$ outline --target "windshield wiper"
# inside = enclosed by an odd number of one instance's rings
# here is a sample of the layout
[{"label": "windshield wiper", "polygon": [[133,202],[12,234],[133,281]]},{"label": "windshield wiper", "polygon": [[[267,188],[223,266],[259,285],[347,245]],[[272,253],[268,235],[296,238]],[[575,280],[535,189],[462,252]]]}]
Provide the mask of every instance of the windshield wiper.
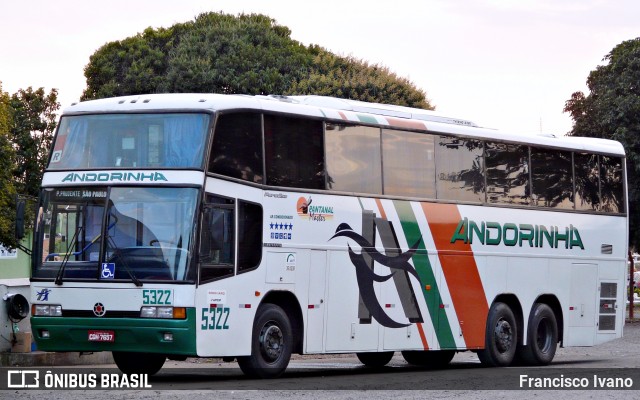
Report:
[{"label": "windshield wiper", "polygon": [[[64,256],[59,269],[56,275],[55,281],[54,281],[56,285],[62,285],[62,278],[67,264],[71,255],[75,256],[80,254],[84,252],[88,246],[85,248],[78,252],[54,253],[48,255],[47,258],[50,257],[62,255]],[[84,228],[80,225],[76,230],[68,247],[68,249],[73,249],[77,241],[79,234]]]},{"label": "windshield wiper", "polygon": [[115,251],[114,250],[114,255],[118,257],[122,261],[122,265],[125,267],[125,270],[129,275],[132,281],[135,285],[139,287],[143,286],[142,282],[137,278],[133,272],[129,267],[125,257],[115,243],[113,239],[109,234],[107,229],[106,239],[108,243],[110,243],[112,247]]}]

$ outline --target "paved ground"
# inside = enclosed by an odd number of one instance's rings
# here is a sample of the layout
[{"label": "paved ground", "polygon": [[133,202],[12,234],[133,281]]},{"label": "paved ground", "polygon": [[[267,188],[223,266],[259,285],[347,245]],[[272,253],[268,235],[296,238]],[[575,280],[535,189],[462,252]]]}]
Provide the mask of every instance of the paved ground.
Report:
[{"label": "paved ground", "polygon": [[[456,354],[450,369],[429,371],[409,368],[398,353],[390,363],[390,367],[380,371],[367,371],[353,355],[295,356],[286,375],[282,379],[267,381],[251,381],[242,376],[235,363],[224,363],[218,359],[192,359],[182,362],[168,361],[157,377],[151,382],[154,388],[150,390],[107,391],[10,391],[0,392],[0,398],[21,398],[37,400],[62,397],[74,400],[97,399],[175,399],[188,398],[194,400],[215,398],[236,399],[283,399],[304,397],[308,399],[356,399],[365,396],[370,400],[396,398],[423,399],[427,397],[435,399],[464,398],[499,400],[516,397],[520,400],[531,398],[553,400],[561,400],[608,398],[640,398],[640,391],[542,390],[487,390],[487,382],[497,384],[506,379],[518,380],[516,375],[529,372],[512,368],[504,369],[482,369],[476,356],[470,352]],[[548,376],[574,373],[580,369],[599,374],[617,374],[631,370],[637,376],[640,370],[640,322],[625,324],[624,337],[595,347],[577,348],[560,348],[552,365],[537,370]],[[90,371],[115,365],[77,365],[75,368]],[[473,380],[481,383],[482,390],[460,390]],[[415,390],[376,390],[396,388],[411,388]],[[636,388],[640,382],[634,382]]]}]

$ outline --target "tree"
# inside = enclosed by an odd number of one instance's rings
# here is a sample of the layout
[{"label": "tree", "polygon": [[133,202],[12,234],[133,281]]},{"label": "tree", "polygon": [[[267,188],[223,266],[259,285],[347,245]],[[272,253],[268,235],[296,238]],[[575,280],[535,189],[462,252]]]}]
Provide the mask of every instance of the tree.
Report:
[{"label": "tree", "polygon": [[423,92],[406,79],[400,78],[382,66],[369,64],[351,57],[339,57],[316,45],[306,47],[290,37],[291,31],[265,15],[254,14],[234,16],[221,13],[206,13],[198,16],[195,20],[159,29],[148,28],[141,34],[119,41],[107,43],[94,53],[85,69],[87,87],[83,94],[83,100],[123,95],[166,92],[183,92],[267,95],[272,94],[315,94],[433,109]]},{"label": "tree", "polygon": [[38,193],[44,170],[46,166],[54,132],[56,127],[56,111],[61,107],[57,100],[57,89],[52,89],[47,95],[42,87],[34,91],[30,86],[25,90],[21,89],[11,96],[9,104],[12,110],[13,120],[11,131],[11,140],[16,151],[16,158],[14,170],[15,183],[18,193],[36,197]]},{"label": "tree", "polygon": [[15,165],[15,152],[11,143],[10,134],[12,123],[12,110],[10,106],[10,98],[9,94],[3,91],[1,81],[0,83],[0,189],[0,244],[9,248],[15,248],[14,230],[15,218],[15,197],[16,191],[13,182],[12,172]]},{"label": "tree", "polygon": [[627,158],[627,175],[629,198],[630,232],[630,245],[636,248],[640,247],[640,112],[640,37],[620,43],[603,58],[604,64],[591,71],[587,79],[588,95],[576,91],[566,103],[564,111],[570,114],[574,122],[570,135],[611,139],[621,142],[625,149]]},{"label": "tree", "polygon": [[388,67],[377,65],[370,65],[365,61],[350,57],[340,57],[321,48],[311,46],[311,50],[316,53],[311,73],[294,82],[288,90],[289,94],[312,94],[330,96],[371,102],[375,102],[433,110],[434,108],[426,98],[424,92],[417,89],[408,79],[399,77],[390,71]]}]

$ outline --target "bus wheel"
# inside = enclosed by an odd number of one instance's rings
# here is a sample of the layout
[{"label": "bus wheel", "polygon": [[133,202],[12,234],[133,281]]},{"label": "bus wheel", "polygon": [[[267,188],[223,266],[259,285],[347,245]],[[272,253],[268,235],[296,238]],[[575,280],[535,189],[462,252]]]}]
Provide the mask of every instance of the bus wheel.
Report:
[{"label": "bus wheel", "polygon": [[497,302],[492,305],[488,315],[485,337],[485,348],[478,351],[478,356],[481,362],[488,366],[506,366],[510,365],[514,358],[517,346],[517,330],[516,321],[513,313],[509,306],[505,303]]},{"label": "bus wheel", "polygon": [[366,366],[375,368],[382,367],[389,363],[395,353],[391,351],[389,352],[376,352],[356,353],[357,357],[360,361],[360,362]]},{"label": "bus wheel", "polygon": [[144,374],[153,375],[161,369],[165,362],[166,356],[162,354],[150,353],[126,352],[119,352],[115,351],[111,353],[117,366],[124,374]]},{"label": "bus wheel", "polygon": [[273,304],[263,304],[258,308],[252,334],[251,355],[237,357],[238,363],[243,373],[251,377],[272,378],[279,376],[284,372],[290,360],[292,349],[292,328],[288,317],[282,308]]},{"label": "bus wheel", "polygon": [[401,354],[407,363],[418,366],[435,368],[447,365],[451,361],[455,354],[455,350],[441,350],[437,351],[402,351]]},{"label": "bus wheel", "polygon": [[527,332],[527,345],[519,349],[519,357],[526,365],[547,365],[554,359],[558,341],[558,329],[555,315],[552,310],[548,305],[540,303],[535,303],[530,316]]}]

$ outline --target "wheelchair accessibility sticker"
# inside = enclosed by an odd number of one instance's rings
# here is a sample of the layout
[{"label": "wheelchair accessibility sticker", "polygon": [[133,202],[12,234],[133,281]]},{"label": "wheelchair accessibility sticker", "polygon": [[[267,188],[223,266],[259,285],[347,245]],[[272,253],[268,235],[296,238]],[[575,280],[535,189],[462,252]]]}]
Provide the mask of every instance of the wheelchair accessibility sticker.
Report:
[{"label": "wheelchair accessibility sticker", "polygon": [[115,275],[115,263],[102,263],[100,278],[101,279],[114,279]]}]

